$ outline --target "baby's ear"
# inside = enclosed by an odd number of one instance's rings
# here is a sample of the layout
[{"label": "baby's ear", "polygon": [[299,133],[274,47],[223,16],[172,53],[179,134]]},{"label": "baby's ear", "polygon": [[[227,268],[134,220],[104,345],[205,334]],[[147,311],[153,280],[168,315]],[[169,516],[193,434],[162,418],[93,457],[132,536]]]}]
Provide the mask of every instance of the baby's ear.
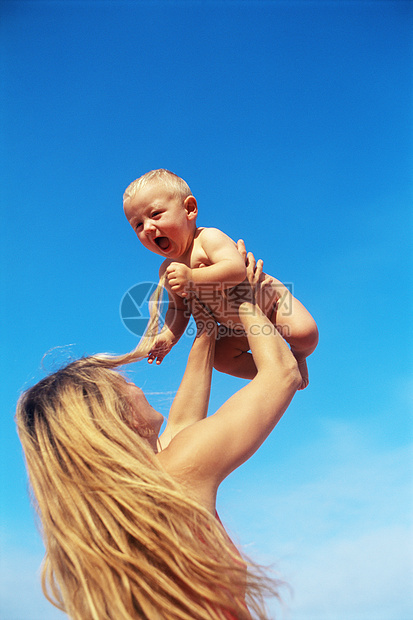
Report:
[{"label": "baby's ear", "polygon": [[197,202],[194,196],[190,195],[184,201],[184,207],[187,213],[188,219],[194,220],[197,216],[198,211],[197,206]]}]

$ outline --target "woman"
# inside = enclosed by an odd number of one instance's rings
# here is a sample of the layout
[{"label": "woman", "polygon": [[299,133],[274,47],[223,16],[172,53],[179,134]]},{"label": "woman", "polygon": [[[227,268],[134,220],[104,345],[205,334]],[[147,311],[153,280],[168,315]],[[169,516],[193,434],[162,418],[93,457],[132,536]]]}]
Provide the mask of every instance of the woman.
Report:
[{"label": "woman", "polygon": [[129,620],[140,618],[151,620],[197,620],[266,618],[261,596],[269,590],[276,594],[276,590],[252,563],[248,569],[218,520],[215,507],[217,489],[224,478],[253,454],[272,430],[288,406],[301,381],[297,365],[285,342],[275,330],[253,299],[266,285],[260,260],[256,266],[253,256],[248,254],[248,278],[251,284],[251,302],[240,304],[239,312],[257,368],[256,377],[235,394],[212,416],[206,417],[214,355],[215,334],[199,307],[194,309],[198,325],[202,325],[192,347],[182,382],[172,406],[164,433],[157,438],[164,418],[149,405],[142,391],[113,369],[137,358],[138,354],[114,358],[95,356],[78,360],[41,381],[23,394],[18,404],[16,418],[32,487],[42,522],[46,553],[42,579],[44,591],[49,600],[77,620]]}]

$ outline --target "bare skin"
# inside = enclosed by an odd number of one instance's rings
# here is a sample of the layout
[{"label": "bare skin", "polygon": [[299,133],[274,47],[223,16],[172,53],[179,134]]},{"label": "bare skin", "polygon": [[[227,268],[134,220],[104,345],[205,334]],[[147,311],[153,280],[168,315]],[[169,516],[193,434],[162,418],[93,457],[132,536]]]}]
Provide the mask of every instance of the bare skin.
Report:
[{"label": "bare skin", "polygon": [[[271,337],[263,336],[261,328],[272,325],[256,305],[244,302],[240,309],[243,313],[242,321],[249,338],[251,348],[257,369],[256,375],[247,385],[234,395],[215,414],[189,425],[176,435],[167,448],[157,455],[163,467],[171,474],[187,486],[193,496],[212,513],[215,513],[217,489],[222,481],[235,469],[248,459],[259,447],[274,428],[284,413],[301,382],[301,378],[294,358],[285,342],[275,329]],[[258,328],[258,333],[254,336],[254,328]]]},{"label": "bare skin", "polygon": [[[259,447],[274,428],[287,408],[301,382],[301,378],[295,359],[284,340],[258,306],[254,293],[260,292],[263,287],[262,272],[256,268],[253,256],[249,254],[248,276],[252,285],[250,300],[239,305],[239,319],[247,336],[256,367],[255,376],[247,385],[237,392],[212,415],[206,418],[208,405],[215,344],[215,331],[206,328],[208,315],[195,300],[193,309],[199,329],[191,350],[184,376],[170,412],[166,429],[159,439],[157,458],[164,469],[186,486],[193,497],[212,514],[215,514],[217,489],[226,476],[250,457]],[[152,446],[157,439],[158,422],[150,404],[139,413],[154,421],[154,436],[150,442]]]},{"label": "bare skin", "polygon": [[[124,206],[125,214],[143,245],[148,249],[164,257],[160,270],[160,276],[166,275],[166,287],[169,298],[169,305],[164,326],[148,356],[148,362],[160,364],[185,331],[190,314],[186,300],[194,294],[219,325],[214,364],[217,370],[249,380],[255,376],[256,368],[245,333],[243,323],[233,307],[246,295],[246,251],[242,240],[237,244],[216,228],[196,228],[197,202],[193,196],[188,196],[183,202],[156,182],[139,191],[137,195],[125,201]],[[308,386],[308,372],[306,359],[316,348],[318,341],[318,331],[314,320],[306,309],[278,279],[262,274],[266,284],[260,304],[262,311],[289,344],[298,363],[302,378],[300,390]]]}]

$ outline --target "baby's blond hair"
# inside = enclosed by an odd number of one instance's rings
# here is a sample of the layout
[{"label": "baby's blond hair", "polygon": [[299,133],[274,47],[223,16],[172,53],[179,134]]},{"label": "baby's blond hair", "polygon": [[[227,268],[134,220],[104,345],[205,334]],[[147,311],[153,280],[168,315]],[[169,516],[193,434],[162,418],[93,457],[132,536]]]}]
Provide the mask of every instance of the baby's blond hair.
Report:
[{"label": "baby's blond hair", "polygon": [[176,197],[181,198],[183,202],[188,196],[192,195],[191,190],[186,182],[180,177],[171,171],[164,169],[157,169],[148,172],[132,182],[127,188],[124,193],[123,198],[124,201],[128,200],[135,196],[139,191],[141,189],[151,183],[159,182],[171,191]]}]

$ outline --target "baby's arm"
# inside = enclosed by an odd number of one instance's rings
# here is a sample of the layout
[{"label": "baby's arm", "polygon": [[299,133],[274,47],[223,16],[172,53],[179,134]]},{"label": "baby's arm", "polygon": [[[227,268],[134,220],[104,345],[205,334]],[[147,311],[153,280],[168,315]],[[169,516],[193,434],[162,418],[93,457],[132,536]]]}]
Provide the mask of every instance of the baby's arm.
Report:
[{"label": "baby's arm", "polygon": [[152,363],[155,359],[157,364],[161,363],[164,357],[168,354],[171,349],[178,341],[186,329],[189,319],[190,313],[185,306],[182,308],[177,306],[171,298],[165,318],[165,322],[151,350],[148,355],[148,363]]},{"label": "baby's arm", "polygon": [[[169,300],[168,309],[165,316],[165,323],[157,337],[153,346],[148,355],[148,363],[152,364],[155,359],[157,364],[161,363],[164,357],[168,354],[171,349],[179,340],[186,328],[191,314],[184,300],[180,297],[172,292],[167,284],[167,289]],[[165,270],[165,263],[160,268],[160,278]]]},{"label": "baby's arm", "polygon": [[172,262],[166,270],[168,282],[172,292],[182,297],[187,296],[188,290],[191,286],[214,285],[230,288],[244,281],[246,276],[246,270],[245,263],[233,241],[220,230],[213,228],[204,228],[199,235],[200,250],[205,256],[205,265],[201,268],[191,268],[181,263]]}]

